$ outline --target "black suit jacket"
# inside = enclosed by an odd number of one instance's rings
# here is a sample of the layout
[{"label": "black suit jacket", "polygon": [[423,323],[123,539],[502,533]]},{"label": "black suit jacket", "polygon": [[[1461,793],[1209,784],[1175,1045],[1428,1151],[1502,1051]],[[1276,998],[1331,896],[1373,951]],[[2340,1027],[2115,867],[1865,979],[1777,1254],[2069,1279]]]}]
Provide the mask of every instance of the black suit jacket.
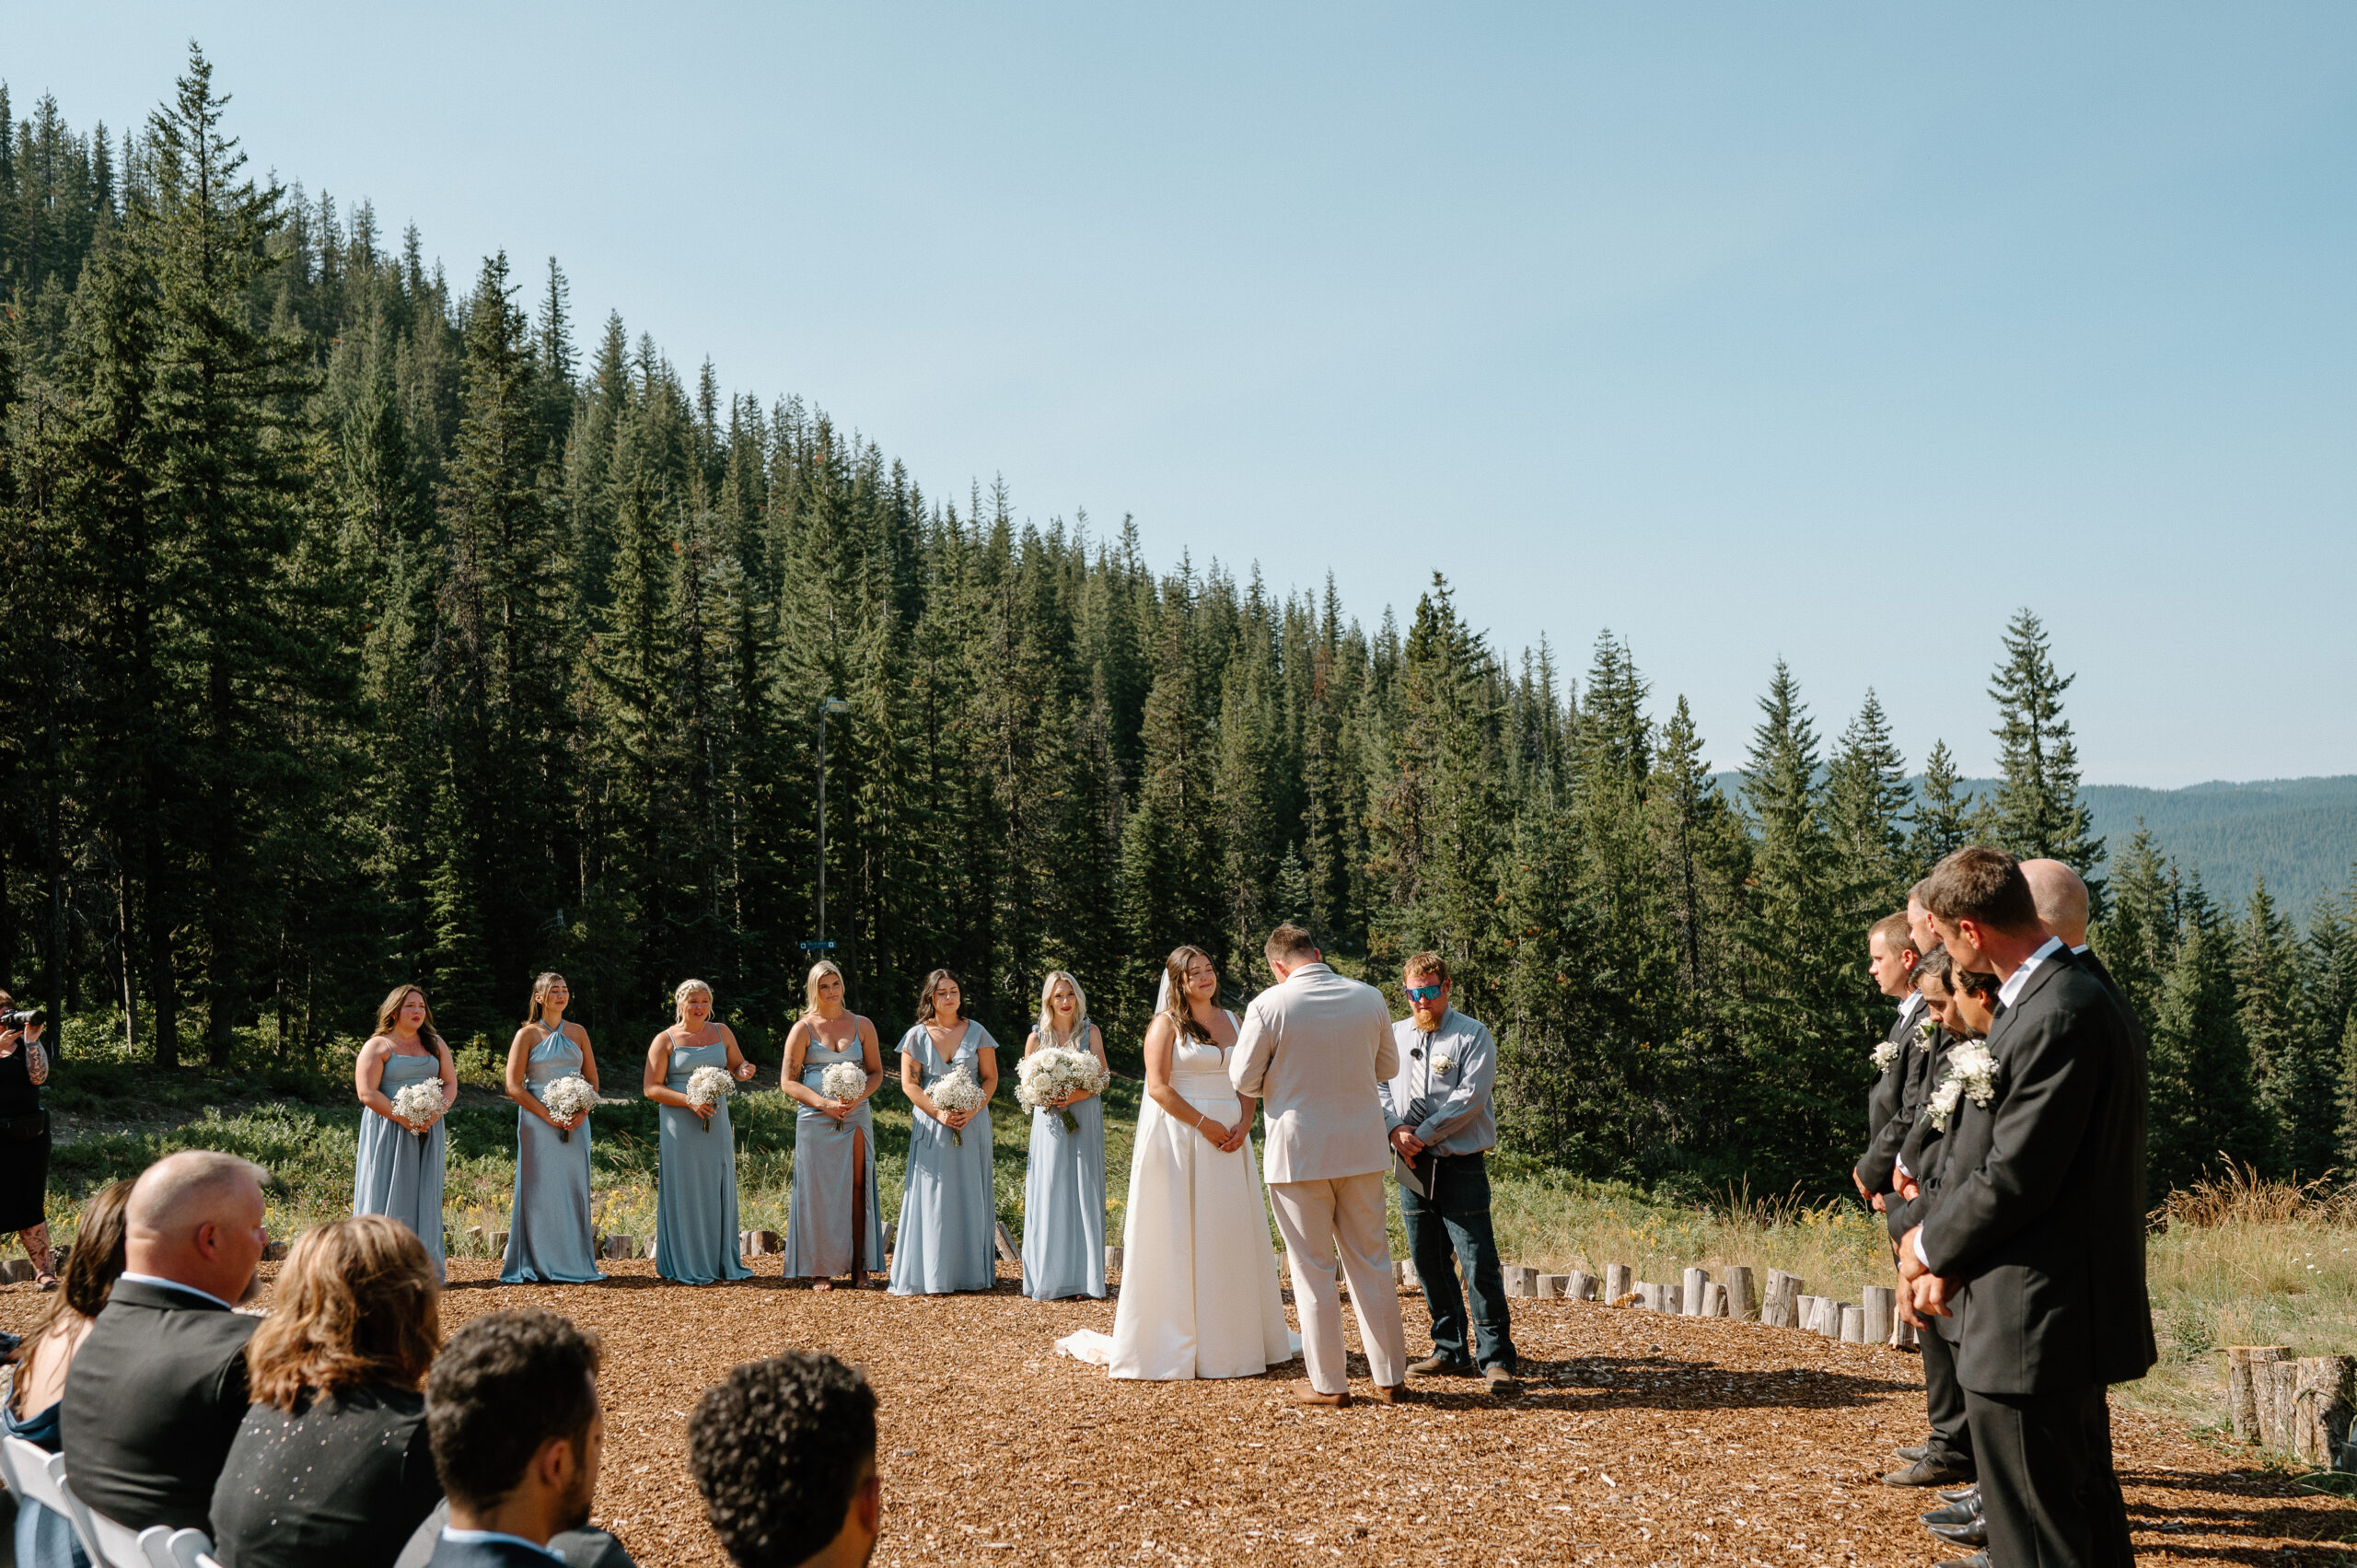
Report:
[{"label": "black suit jacket", "polygon": [[1893,1164],[1902,1161],[1920,1187],[1919,1197],[1910,1202],[1893,1195],[1887,1201],[1885,1213],[1888,1232],[1896,1243],[1930,1211],[1943,1177],[1945,1134],[1930,1121],[1926,1113],[1930,1095],[1945,1075],[1949,1053],[1960,1042],[1943,1029],[1935,1032],[1931,1051],[1922,1053],[1922,1067],[1905,1112],[1908,1121]]},{"label": "black suit jacket", "polygon": [[1960,1098],[1946,1141],[1940,1188],[1922,1222],[1926,1260],[1935,1272],[1964,1281],[1957,1306],[1957,1379],[1967,1388],[1988,1394],[2026,1395],[2139,1377],[2155,1360],[2144,1267],[2144,1156],[2148,1082],[2132,1026],[2110,991],[2064,948],[2045,960],[1991,1027],[1988,1046],[1999,1072],[1989,1107]]},{"label": "black suit jacket", "polygon": [[513,1540],[498,1539],[457,1542],[438,1536],[429,1562],[432,1568],[552,1568],[562,1560]]},{"label": "black suit jacket", "polygon": [[1910,1096],[1920,1104],[1921,1095],[1915,1088],[1925,1053],[1914,1048],[1917,1023],[1929,1018],[1928,1011],[1920,1004],[1898,1015],[1885,1039],[1901,1049],[1897,1059],[1879,1074],[1868,1092],[1867,1144],[1855,1168],[1869,1193],[1887,1193],[1893,1184],[1892,1162],[1911,1121],[1907,1112]]},{"label": "black suit jacket", "polygon": [[62,1444],[70,1484],[84,1504],[134,1531],[157,1525],[207,1529],[214,1486],[250,1403],[245,1349],[260,1319],[230,1311],[201,1295],[125,1279],[119,1283],[72,1362],[61,1411]]}]

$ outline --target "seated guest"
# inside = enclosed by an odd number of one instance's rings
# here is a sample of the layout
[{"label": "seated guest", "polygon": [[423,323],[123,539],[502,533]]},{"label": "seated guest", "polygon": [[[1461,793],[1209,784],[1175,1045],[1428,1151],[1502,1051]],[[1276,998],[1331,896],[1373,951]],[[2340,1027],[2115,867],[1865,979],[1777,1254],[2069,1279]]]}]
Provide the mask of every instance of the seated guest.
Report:
[{"label": "seated guest", "polygon": [[[57,1452],[62,1399],[71,1364],[106,1303],[124,1261],[124,1208],[133,1184],[121,1179],[93,1194],[83,1206],[75,1247],[67,1253],[61,1294],[48,1313],[28,1331],[7,1403],[0,1411],[6,1434]],[[23,1568],[89,1568],[68,1519],[29,1500],[19,1500],[15,1528],[15,1562]]]},{"label": "seated guest", "polygon": [[245,1348],[261,1319],[231,1309],[251,1287],[264,1246],[262,1170],[246,1160],[215,1151],[190,1150],[159,1160],[138,1178],[126,1202],[125,1267],[71,1366],[62,1405],[62,1440],[70,1481],[81,1503],[127,1527],[208,1528],[214,1487],[249,1404]]},{"label": "seated guest", "polygon": [[710,1522],[737,1568],[790,1568],[810,1562],[823,1568],[860,1568],[873,1554],[880,1526],[880,1481],[876,1465],[877,1399],[862,1374],[824,1354],[796,1352],[737,1367],[699,1402],[689,1422],[689,1468],[705,1499]]},{"label": "seated guest", "polygon": [[226,1568],[297,1568],[331,1561],[341,1568],[389,1568],[407,1534],[440,1498],[420,1388],[439,1341],[438,1288],[430,1259],[415,1235],[392,1217],[371,1214],[335,1220],[303,1232],[274,1284],[271,1313],[247,1347],[252,1400],[214,1492],[210,1513],[216,1556]]},{"label": "seated guest", "polygon": [[448,1518],[430,1562],[437,1568],[544,1568],[560,1559],[548,1550],[551,1538],[588,1521],[601,1459],[604,1427],[596,1381],[601,1354],[596,1339],[555,1313],[528,1308],[498,1311],[475,1318],[454,1334],[426,1379],[425,1406],[435,1463],[448,1503]]}]

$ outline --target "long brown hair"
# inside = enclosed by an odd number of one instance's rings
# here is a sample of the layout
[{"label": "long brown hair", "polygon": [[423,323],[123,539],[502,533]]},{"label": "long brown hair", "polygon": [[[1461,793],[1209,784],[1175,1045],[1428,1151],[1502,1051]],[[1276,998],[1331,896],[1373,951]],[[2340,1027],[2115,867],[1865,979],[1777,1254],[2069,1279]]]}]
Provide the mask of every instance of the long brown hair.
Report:
[{"label": "long brown hair", "polygon": [[[111,1287],[125,1268],[126,1208],[135,1180],[124,1178],[99,1190],[87,1199],[80,1214],[76,1237],[67,1255],[56,1297],[24,1336],[29,1356],[55,1324],[69,1315],[85,1319],[95,1318],[109,1302]],[[12,1400],[19,1400],[26,1383],[21,1377],[10,1393]],[[25,1413],[19,1403],[13,1407],[19,1417]]]},{"label": "long brown hair", "polygon": [[1216,978],[1216,964],[1204,950],[1190,945],[1183,945],[1172,951],[1166,961],[1168,999],[1165,1009],[1172,1017],[1181,1039],[1192,1040],[1200,1043],[1215,1043],[1210,1033],[1193,1016],[1185,987],[1187,969],[1194,959],[1200,958],[1212,966]]},{"label": "long brown hair", "polygon": [[329,1395],[372,1383],[413,1391],[419,1388],[439,1346],[438,1284],[423,1244],[410,1229],[388,1215],[367,1214],[331,1220],[299,1235],[274,1284],[273,1310],[250,1342],[247,1353],[251,1399],[292,1413],[304,1394]]},{"label": "long brown hair", "polygon": [[935,997],[937,987],[945,979],[958,985],[959,1002],[954,1017],[961,1022],[968,1018],[966,993],[962,981],[953,971],[946,968],[937,968],[927,975],[921,988],[917,1006],[919,1024],[934,1023],[937,1016]]},{"label": "long brown hair", "polygon": [[395,987],[379,1006],[374,1033],[390,1037],[398,1022],[400,1013],[409,996],[414,993],[425,1006],[425,1016],[419,1031],[420,1040],[431,1049],[441,1040],[435,1026],[430,1005],[422,987],[412,982]]},{"label": "long brown hair", "polygon": [[542,1018],[542,1006],[548,993],[553,983],[565,983],[563,976],[553,971],[546,971],[537,977],[532,989],[529,1015],[524,1022],[537,1027],[552,1028]]}]

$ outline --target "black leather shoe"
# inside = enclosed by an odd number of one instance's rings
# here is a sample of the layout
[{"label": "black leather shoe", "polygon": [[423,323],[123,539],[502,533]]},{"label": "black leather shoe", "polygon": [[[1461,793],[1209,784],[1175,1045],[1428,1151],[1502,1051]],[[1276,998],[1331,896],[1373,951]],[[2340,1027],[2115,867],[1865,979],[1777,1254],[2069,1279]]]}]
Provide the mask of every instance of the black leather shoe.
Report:
[{"label": "black leather shoe", "polygon": [[1944,1560],[1935,1568],[1991,1568],[1991,1562],[1989,1554],[1985,1550],[1966,1558],[1954,1560]]},{"label": "black leather shoe", "polygon": [[1916,1461],[1905,1469],[1885,1474],[1881,1479],[1884,1484],[1898,1487],[1922,1487],[1954,1483],[1975,1479],[1975,1470],[1945,1458],[1927,1458]]},{"label": "black leather shoe", "polygon": [[1942,1507],[1922,1514],[1921,1518],[1927,1527],[1953,1526],[1965,1524],[1980,1516],[1981,1510],[1977,1485],[1963,1490],[1961,1494],[1945,1502]]},{"label": "black leather shoe", "polygon": [[1977,1493],[1979,1484],[1977,1481],[1972,1484],[1962,1488],[1939,1491],[1936,1494],[1943,1503],[1956,1503],[1973,1496],[1978,1506]]},{"label": "black leather shoe", "polygon": [[1972,1519],[1960,1525],[1936,1525],[1928,1527],[1935,1536],[1959,1545],[1985,1548],[1989,1540],[1986,1516],[1977,1516]]},{"label": "black leather shoe", "polygon": [[1410,1364],[1407,1369],[1412,1375],[1422,1376],[1471,1376],[1477,1370],[1469,1361],[1458,1361],[1437,1353],[1423,1360]]},{"label": "black leather shoe", "polygon": [[1929,1451],[1930,1444],[1926,1443],[1896,1449],[1894,1457],[1910,1463],[1923,1458]]}]

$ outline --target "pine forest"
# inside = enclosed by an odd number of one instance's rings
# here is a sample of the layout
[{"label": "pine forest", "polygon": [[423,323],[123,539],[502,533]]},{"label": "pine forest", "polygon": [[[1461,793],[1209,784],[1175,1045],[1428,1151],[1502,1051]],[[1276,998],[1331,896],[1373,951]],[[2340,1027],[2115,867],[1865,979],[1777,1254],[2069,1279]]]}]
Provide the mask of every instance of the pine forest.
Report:
[{"label": "pine forest", "polygon": [[685,374],[618,314],[577,325],[562,268],[491,256],[458,282],[359,203],[274,185],[245,160],[208,64],[194,52],[174,96],[136,130],[75,129],[48,98],[19,117],[0,89],[0,976],[163,1068],[257,1050],[301,1062],[363,1033],[394,982],[422,981],[446,1037],[505,1042],[538,970],[566,972],[581,1023],[626,1051],[668,1020],[672,985],[702,976],[750,1051],[772,1061],[822,934],[888,1044],[909,1022],[920,977],[950,967],[1001,1043],[1018,1044],[1045,972],[1069,968],[1132,1071],[1161,957],[1182,941],[1211,948],[1238,998],[1267,982],[1260,938],[1292,917],[1375,981],[1429,946],[1460,970],[1457,1004],[1499,1034],[1508,1148],[1564,1170],[1694,1193],[1840,1191],[1863,1132],[1870,1051],[1890,1016],[1864,970],[1864,934],[1944,852],[1977,838],[2072,862],[2098,885],[2096,943],[2141,1010],[2153,1053],[2152,1178],[2178,1184],[2227,1159],[2306,1179],[2357,1162],[2357,881],[2295,921],[2259,888],[2226,908],[2142,834],[2107,846],[2090,831],[2057,656],[2034,612],[2014,612],[1986,696],[2004,782],[1973,797],[1944,745],[1910,768],[1872,691],[1835,734],[1782,665],[1766,677],[1738,786],[1720,788],[1684,701],[1653,690],[1624,642],[1602,633],[1580,672],[1549,649],[1493,649],[1437,577],[1405,615],[1354,613],[1333,590],[1150,552],[1131,519],[1031,518],[1004,482],[939,492],[819,408],[725,389],[711,362]]}]

